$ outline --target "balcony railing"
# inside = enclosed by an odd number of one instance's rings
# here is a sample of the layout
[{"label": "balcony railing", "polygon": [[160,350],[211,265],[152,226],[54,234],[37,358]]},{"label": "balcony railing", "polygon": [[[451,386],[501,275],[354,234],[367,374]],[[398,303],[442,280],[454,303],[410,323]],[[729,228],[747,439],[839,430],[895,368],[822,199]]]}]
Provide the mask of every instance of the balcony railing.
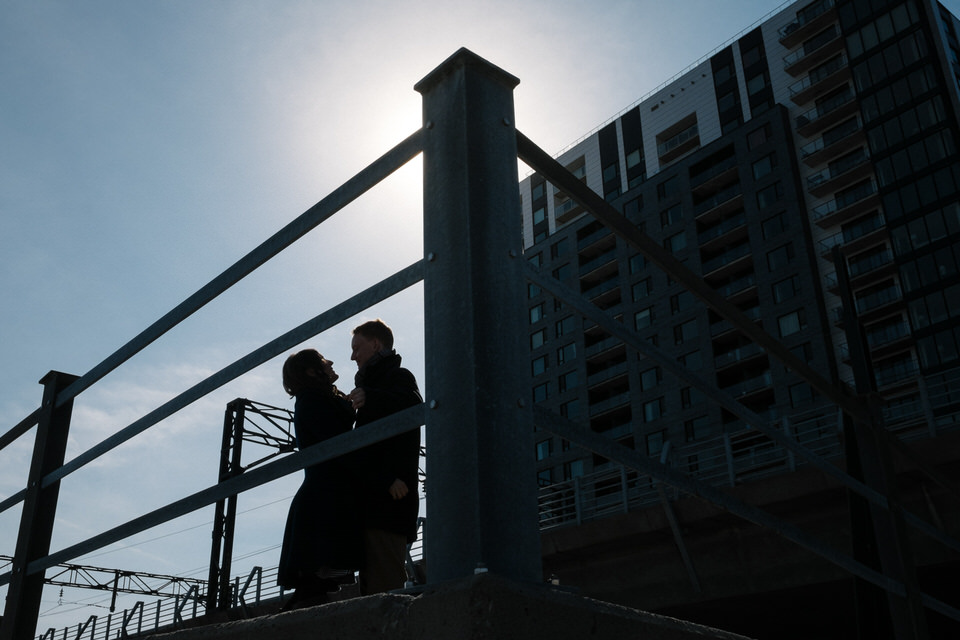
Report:
[{"label": "balcony railing", "polygon": [[662,156],[666,155],[683,144],[698,136],[698,124],[693,125],[675,135],[664,142],[658,144],[658,155]]},{"label": "balcony railing", "polygon": [[707,261],[702,264],[702,273],[706,275],[726,265],[736,261],[743,257],[751,254],[751,249],[749,241],[735,247],[712,259]]},{"label": "balcony railing", "polygon": [[882,267],[892,263],[894,259],[892,251],[887,247],[882,250],[871,254],[865,257],[850,262],[849,267],[850,278],[855,278],[864,275]]},{"label": "balcony railing", "polygon": [[814,221],[820,220],[841,210],[867,198],[877,193],[877,188],[872,180],[867,183],[853,190],[840,195],[831,201],[812,209],[811,214]]},{"label": "balcony railing", "polygon": [[738,182],[724,189],[713,196],[701,202],[694,207],[694,215],[698,216],[736,197],[742,193],[742,188],[739,182]]},{"label": "balcony railing", "polygon": [[807,178],[807,186],[808,190],[814,189],[849,172],[854,169],[867,163],[870,160],[865,151],[861,151],[842,161],[831,167],[812,175]]},{"label": "balcony railing", "polygon": [[839,37],[839,33],[835,25],[831,25],[831,27],[815,38],[805,43],[803,48],[788,55],[783,58],[785,70],[789,69],[799,63]]},{"label": "balcony railing", "polygon": [[832,60],[826,64],[814,70],[806,77],[790,85],[789,89],[791,98],[800,94],[846,67],[848,63],[845,55],[841,54],[840,56]]},{"label": "balcony railing", "polygon": [[895,283],[888,287],[857,299],[856,302],[856,307],[859,314],[864,314],[872,310],[892,303],[902,299],[902,293],[900,287]]},{"label": "balcony railing", "polygon": [[796,117],[795,122],[798,129],[814,123],[818,120],[830,114],[843,106],[853,102],[855,97],[851,91],[845,91],[820,105]]},{"label": "balcony railing", "polygon": [[779,39],[782,41],[797,31],[834,7],[836,0],[823,0],[809,6],[797,13],[797,19],[778,30]]},{"label": "balcony railing", "polygon": [[709,228],[698,235],[698,243],[701,245],[705,244],[711,240],[718,238],[735,229],[744,226],[747,219],[744,211],[734,216],[725,220],[719,224]]},{"label": "balcony railing", "polygon": [[898,340],[910,334],[910,330],[905,320],[895,324],[889,325],[867,332],[866,337],[867,342],[870,347],[874,348],[882,346]]}]

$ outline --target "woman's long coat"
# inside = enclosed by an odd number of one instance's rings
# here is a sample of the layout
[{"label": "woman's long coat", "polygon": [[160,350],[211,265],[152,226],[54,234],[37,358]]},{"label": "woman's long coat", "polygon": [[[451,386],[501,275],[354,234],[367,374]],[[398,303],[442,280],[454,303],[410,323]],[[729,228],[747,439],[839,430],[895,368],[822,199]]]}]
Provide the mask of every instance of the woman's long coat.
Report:
[{"label": "woman's long coat", "polygon": [[[321,568],[353,570],[359,568],[362,551],[359,514],[357,507],[355,483],[350,480],[350,466],[346,457],[325,462],[306,468],[304,481],[291,502],[285,529],[278,571],[278,583],[285,588],[294,588],[305,583]],[[296,395],[294,425],[298,449],[302,449],[350,430],[354,419],[354,412],[348,400],[340,395],[317,389],[306,389]]]}]

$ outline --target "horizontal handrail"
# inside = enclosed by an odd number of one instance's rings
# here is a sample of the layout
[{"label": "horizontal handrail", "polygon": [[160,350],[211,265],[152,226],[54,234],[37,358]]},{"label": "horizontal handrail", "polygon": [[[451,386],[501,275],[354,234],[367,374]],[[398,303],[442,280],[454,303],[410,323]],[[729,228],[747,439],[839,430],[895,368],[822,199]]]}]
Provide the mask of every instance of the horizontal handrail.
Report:
[{"label": "horizontal handrail", "polygon": [[[206,488],[92,537],[29,563],[26,568],[26,574],[31,575],[99,549],[130,536],[212,504],[231,495],[243,492],[303,469],[341,456],[383,440],[418,428],[425,423],[426,405],[420,404],[351,431],[334,437]],[[0,586],[10,583],[11,571],[0,575]]]},{"label": "horizontal handrail", "polygon": [[49,474],[42,480],[42,486],[46,487],[85,465],[214,390],[308,339],[422,280],[424,260],[420,260],[295,328],[220,370],[120,431],[107,438]]}]

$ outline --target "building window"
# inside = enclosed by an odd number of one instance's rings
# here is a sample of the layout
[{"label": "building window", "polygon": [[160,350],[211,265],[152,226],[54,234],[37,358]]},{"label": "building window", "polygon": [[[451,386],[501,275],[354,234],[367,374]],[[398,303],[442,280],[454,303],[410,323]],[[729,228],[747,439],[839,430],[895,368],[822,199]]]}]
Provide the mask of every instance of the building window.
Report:
[{"label": "building window", "polygon": [[549,235],[547,228],[538,232],[534,236],[534,243],[539,243],[546,239]]},{"label": "building window", "polygon": [[678,222],[682,220],[682,207],[679,203],[659,213],[660,214],[661,222],[661,226],[665,227]]},{"label": "building window", "polygon": [[779,317],[778,322],[780,337],[785,337],[800,332],[805,326],[802,310],[798,310]]},{"label": "building window", "polygon": [[576,325],[576,318],[573,316],[568,316],[556,323],[556,336],[559,337],[569,333],[575,329]]},{"label": "building window", "polygon": [[661,201],[677,196],[679,193],[679,181],[677,176],[670,177],[657,185],[657,190],[658,200]]},{"label": "building window", "polygon": [[753,96],[766,88],[767,84],[765,73],[760,73],[747,80],[747,89],[749,96]]},{"label": "building window", "polygon": [[749,149],[752,150],[768,141],[771,137],[771,131],[770,124],[768,123],[763,126],[749,133],[747,139]]},{"label": "building window", "polygon": [[666,432],[664,429],[659,431],[653,432],[646,435],[646,447],[648,456],[652,456],[659,455],[662,449],[666,439]]},{"label": "building window", "polygon": [[533,222],[535,225],[544,222],[546,219],[546,207],[540,207],[533,212]]},{"label": "building window", "polygon": [[570,480],[576,477],[583,476],[584,474],[584,468],[582,459],[573,461],[565,462],[563,466],[564,480]]},{"label": "building window", "polygon": [[545,372],[548,366],[548,355],[544,355],[537,358],[532,361],[532,375],[535,376],[539,375]]},{"label": "building window", "polygon": [[537,200],[545,196],[545,182],[540,182],[532,187],[532,200]]},{"label": "building window", "polygon": [[539,295],[542,291],[541,287],[533,283],[528,283],[528,298],[534,298]]},{"label": "building window", "polygon": [[535,349],[541,347],[545,344],[547,335],[546,329],[541,329],[531,334],[531,340],[530,338],[531,349]]},{"label": "building window", "polygon": [[696,299],[690,291],[683,291],[675,295],[671,296],[670,301],[672,314],[677,314],[692,308],[695,306]]},{"label": "building window", "polygon": [[780,200],[783,195],[783,189],[781,181],[778,181],[758,191],[756,195],[757,206],[762,210],[771,206]]},{"label": "building window", "polygon": [[654,315],[652,306],[637,312],[634,317],[635,321],[635,329],[638,330],[648,327],[652,324]]},{"label": "building window", "polygon": [[570,343],[561,347],[557,351],[557,363],[559,366],[576,358],[576,343]]},{"label": "building window", "polygon": [[579,417],[579,399],[574,399],[560,405],[560,415],[572,420]]},{"label": "building window", "polygon": [[641,388],[642,391],[648,391],[656,387],[661,382],[661,373],[659,367],[654,367],[644,371],[640,374]]},{"label": "building window", "polygon": [[685,421],[684,426],[684,434],[686,442],[692,442],[700,438],[704,437],[709,430],[709,420],[707,416],[700,416],[691,420]]},{"label": "building window", "polygon": [[792,243],[787,243],[767,253],[767,263],[769,271],[774,272],[789,264],[793,258],[793,252]]},{"label": "building window", "polygon": [[528,258],[528,260],[534,267],[539,268],[542,266],[542,253],[537,253]]},{"label": "building window", "polygon": [[552,469],[545,469],[538,472],[537,476],[538,478],[538,486],[548,486],[553,483],[553,479]]},{"label": "building window", "polygon": [[645,269],[646,265],[646,260],[642,254],[636,254],[631,256],[629,260],[629,269],[631,274],[639,273]]},{"label": "building window", "polygon": [[558,380],[558,387],[560,393],[576,388],[578,383],[578,372],[574,370],[560,376]]},{"label": "building window", "polygon": [[795,275],[773,284],[772,287],[774,302],[781,303],[794,297],[800,292],[800,281],[798,276]]},{"label": "building window", "polygon": [[802,382],[790,386],[789,391],[791,407],[795,409],[799,408],[812,402],[814,398],[813,390],[807,382]]},{"label": "building window", "polygon": [[551,258],[555,259],[567,252],[569,242],[569,238],[564,238],[554,243],[551,247]]},{"label": "building window", "polygon": [[658,419],[663,415],[664,403],[663,397],[660,397],[653,400],[643,403],[643,412],[645,421],[650,422]]},{"label": "building window", "polygon": [[681,405],[683,409],[694,407],[704,401],[704,396],[702,392],[693,387],[685,387],[681,389]]},{"label": "building window", "polygon": [[638,301],[643,299],[650,295],[651,291],[651,278],[646,278],[632,285],[632,297],[633,301]]},{"label": "building window", "polygon": [[540,303],[529,309],[529,317],[531,325],[538,322],[544,318],[544,303]]},{"label": "building window", "polygon": [[770,174],[776,165],[776,156],[772,153],[756,161],[752,165],[753,179],[758,180]]},{"label": "building window", "polygon": [[664,245],[670,252],[675,254],[687,247],[687,241],[684,231],[667,238],[664,242]]},{"label": "building window", "polygon": [[769,239],[785,231],[788,227],[785,215],[781,212],[764,220],[761,224],[761,227],[764,239]]},{"label": "building window", "polygon": [[549,381],[548,381],[534,387],[533,392],[533,399],[534,403],[539,403],[544,401],[549,398],[550,394],[550,390],[549,389],[550,385]]},{"label": "building window", "polygon": [[675,343],[679,345],[694,339],[698,336],[698,331],[696,318],[673,327]]},{"label": "building window", "polygon": [[700,351],[694,351],[678,357],[678,362],[687,369],[692,370],[699,370],[702,365]]},{"label": "building window", "polygon": [[554,269],[552,273],[554,278],[560,281],[564,281],[568,279],[571,274],[571,268],[570,263],[567,263],[555,269]]},{"label": "building window", "polygon": [[552,449],[551,443],[552,441],[548,439],[538,442],[536,446],[536,460],[541,461],[547,459],[551,455]]}]

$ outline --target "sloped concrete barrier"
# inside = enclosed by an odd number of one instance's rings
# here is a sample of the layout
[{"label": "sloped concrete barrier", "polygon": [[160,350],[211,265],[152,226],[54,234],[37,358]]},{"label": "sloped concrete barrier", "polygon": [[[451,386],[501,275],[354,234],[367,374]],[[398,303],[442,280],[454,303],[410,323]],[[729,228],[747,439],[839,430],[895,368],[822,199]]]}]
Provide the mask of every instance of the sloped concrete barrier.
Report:
[{"label": "sloped concrete barrier", "polygon": [[157,640],[384,640],[473,640],[520,639],[581,640],[585,638],[602,638],[606,640],[749,640],[742,636],[667,617],[617,606],[543,586],[517,583],[492,574],[483,574],[430,587],[421,595],[385,594],[330,603],[325,605],[246,620],[212,625],[152,636]]}]

